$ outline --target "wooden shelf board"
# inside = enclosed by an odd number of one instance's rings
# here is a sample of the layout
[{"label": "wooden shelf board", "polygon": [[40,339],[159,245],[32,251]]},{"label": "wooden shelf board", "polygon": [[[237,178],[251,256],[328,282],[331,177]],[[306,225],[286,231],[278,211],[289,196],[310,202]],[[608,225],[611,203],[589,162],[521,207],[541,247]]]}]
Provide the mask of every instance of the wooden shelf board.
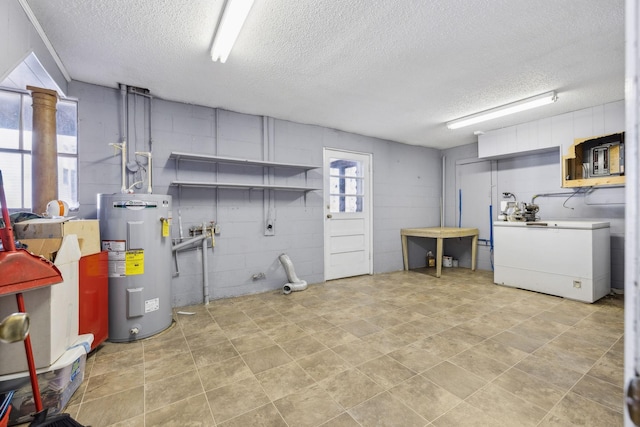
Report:
[{"label": "wooden shelf board", "polygon": [[604,186],[606,185],[625,185],[625,175],[621,176],[607,176],[595,178],[578,179],[570,180],[563,180],[563,188],[578,187]]}]

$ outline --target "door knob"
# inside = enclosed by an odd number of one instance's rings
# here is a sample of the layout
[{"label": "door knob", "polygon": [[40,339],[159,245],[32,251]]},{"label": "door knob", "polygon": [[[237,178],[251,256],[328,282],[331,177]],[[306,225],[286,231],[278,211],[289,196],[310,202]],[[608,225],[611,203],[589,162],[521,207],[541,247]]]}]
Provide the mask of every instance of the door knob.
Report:
[{"label": "door knob", "polygon": [[327,214],[327,218],[331,219],[332,218],[332,214]]}]

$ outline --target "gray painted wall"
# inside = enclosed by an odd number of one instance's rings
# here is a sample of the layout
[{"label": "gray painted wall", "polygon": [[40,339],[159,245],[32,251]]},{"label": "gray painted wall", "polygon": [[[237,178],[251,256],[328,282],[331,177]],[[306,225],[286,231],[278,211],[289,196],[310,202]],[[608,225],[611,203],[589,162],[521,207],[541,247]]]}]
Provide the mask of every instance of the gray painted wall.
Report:
[{"label": "gray painted wall", "polygon": [[[168,158],[171,150],[292,163],[323,165],[323,147],[373,153],[373,256],[374,274],[403,269],[399,228],[439,225],[439,201],[441,189],[440,155],[438,150],[406,145],[319,127],[162,100],[153,99],[151,108],[154,193],[172,194],[174,203],[172,237],[178,237],[178,209],[181,214],[184,231],[200,222],[215,220],[221,227],[214,249],[207,251],[212,299],[259,292],[280,287],[286,282],[286,276],[278,260],[280,254],[286,251],[292,259],[298,276],[312,283],[322,282],[324,274],[323,251],[324,210],[321,191],[310,192],[305,199],[302,193],[277,191],[273,194],[276,236],[264,236],[264,199],[270,192],[244,190],[184,188],[180,190],[168,184],[174,179],[233,182],[262,182],[263,172],[258,168],[181,161],[177,171],[175,160]],[[96,194],[120,192],[120,158],[108,144],[120,142],[120,91],[74,81],[69,84],[70,95],[79,99],[79,147],[80,217],[96,218]],[[180,274],[172,280],[172,306],[182,306],[202,302],[201,250],[181,252],[178,256]],[[132,151],[149,151],[148,117],[144,114],[149,107],[146,98],[130,95],[128,100],[129,144]],[[274,179],[279,184],[304,185],[305,174],[278,171]],[[307,185],[322,188],[322,168],[308,172]],[[412,250],[413,264],[424,265],[424,254]],[[252,275],[265,272],[266,279],[254,281]]]}]

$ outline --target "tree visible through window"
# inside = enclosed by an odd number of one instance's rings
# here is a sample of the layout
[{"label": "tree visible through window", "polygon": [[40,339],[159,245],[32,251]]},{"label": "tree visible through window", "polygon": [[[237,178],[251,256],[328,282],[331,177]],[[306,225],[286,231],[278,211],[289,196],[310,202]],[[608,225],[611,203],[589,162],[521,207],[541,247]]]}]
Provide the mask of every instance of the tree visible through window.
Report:
[{"label": "tree visible through window", "polygon": [[[32,100],[30,94],[4,90],[0,90],[0,168],[2,172],[8,208],[14,210],[31,210],[31,194],[32,178],[31,159],[32,137]],[[77,174],[77,103],[69,100],[58,100],[56,118],[57,124],[58,178],[58,198],[67,202],[71,208],[78,207]]]}]

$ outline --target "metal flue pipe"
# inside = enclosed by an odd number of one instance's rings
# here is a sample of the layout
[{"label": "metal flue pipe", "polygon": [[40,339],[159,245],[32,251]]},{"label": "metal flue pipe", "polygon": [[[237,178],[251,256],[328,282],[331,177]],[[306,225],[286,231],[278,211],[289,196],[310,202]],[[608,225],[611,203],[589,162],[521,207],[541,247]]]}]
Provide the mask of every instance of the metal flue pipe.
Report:
[{"label": "metal flue pipe", "polygon": [[47,202],[58,199],[57,129],[56,124],[56,107],[58,95],[57,91],[30,86],[26,86],[31,92],[33,103],[33,121],[32,128],[33,132],[32,151],[32,211],[39,214],[46,213]]},{"label": "metal flue pipe", "polygon": [[286,283],[283,287],[283,293],[287,295],[294,291],[301,291],[307,289],[307,282],[298,278],[295,272],[293,264],[291,260],[287,255],[283,253],[278,257],[286,273],[289,283]]}]

